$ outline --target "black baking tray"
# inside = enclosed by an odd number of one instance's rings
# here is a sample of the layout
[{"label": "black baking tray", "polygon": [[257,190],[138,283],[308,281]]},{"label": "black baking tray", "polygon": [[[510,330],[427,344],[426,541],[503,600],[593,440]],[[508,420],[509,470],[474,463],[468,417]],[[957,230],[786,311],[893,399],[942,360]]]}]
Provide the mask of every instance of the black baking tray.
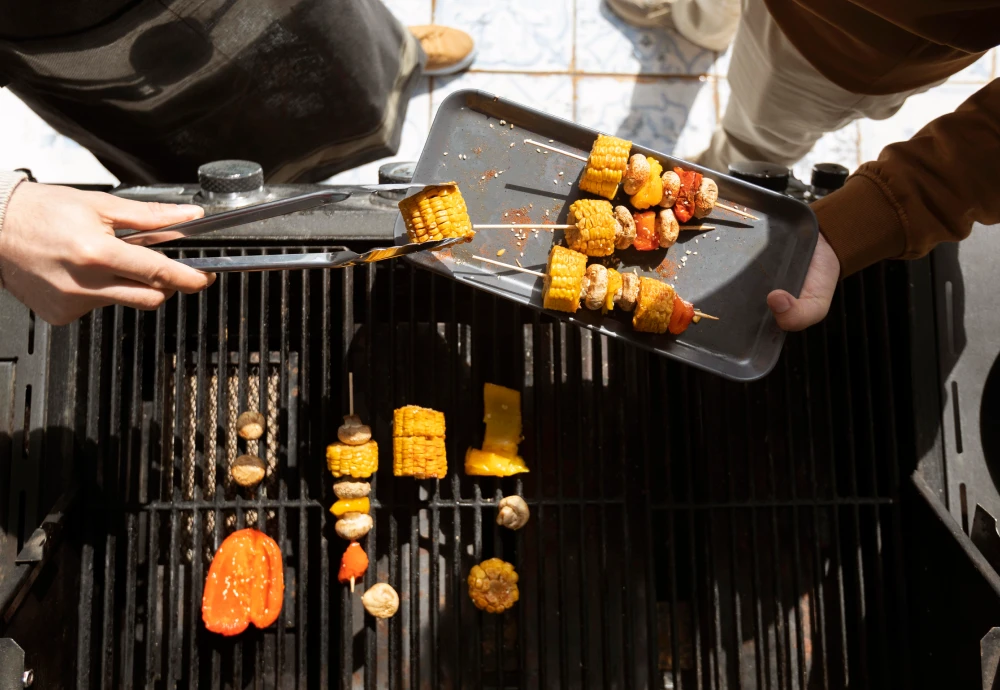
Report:
[{"label": "black baking tray", "polygon": [[[752,221],[718,209],[704,223],[717,225],[716,231],[683,233],[671,249],[651,252],[618,251],[622,269],[667,281],[699,310],[720,317],[720,321],[703,320],[680,336],[637,333],[631,327],[631,315],[616,310],[607,315],[582,308],[575,314],[544,310],[556,317],[736,381],[751,381],[768,374],[778,359],[785,338],[766,305],[766,294],[778,287],[798,296],[817,240],[819,226],[811,209],[801,202],[635,144],[632,150],[657,158],[668,169],[678,165],[714,177],[719,187],[721,200],[748,210],[761,220]],[[478,90],[453,92],[440,106],[413,176],[422,182],[458,182],[474,224],[520,222],[565,224],[570,204],[578,198],[591,196],[578,190],[584,162],[523,143],[527,137],[586,156],[599,132]],[[443,252],[412,255],[408,259],[428,269],[542,311],[542,279],[474,261],[469,256],[476,255],[543,271],[552,242],[562,239],[562,231],[530,232],[520,247],[512,230],[481,230],[470,243]],[[394,230],[397,243],[407,242],[401,216]]]}]

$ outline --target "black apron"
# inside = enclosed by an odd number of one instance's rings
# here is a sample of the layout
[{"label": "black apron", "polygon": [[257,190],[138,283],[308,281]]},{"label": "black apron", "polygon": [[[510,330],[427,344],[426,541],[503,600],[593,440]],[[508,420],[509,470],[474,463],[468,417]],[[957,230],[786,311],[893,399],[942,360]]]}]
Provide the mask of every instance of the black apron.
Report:
[{"label": "black apron", "polygon": [[[397,22],[379,0],[141,0],[132,3],[119,0],[36,0],[6,4],[0,12],[0,80],[56,130],[90,150],[124,184],[191,181],[200,163],[237,157],[261,163],[269,182],[312,182],[396,152],[409,96],[425,59],[417,41]],[[89,9],[62,13],[63,6]]]}]

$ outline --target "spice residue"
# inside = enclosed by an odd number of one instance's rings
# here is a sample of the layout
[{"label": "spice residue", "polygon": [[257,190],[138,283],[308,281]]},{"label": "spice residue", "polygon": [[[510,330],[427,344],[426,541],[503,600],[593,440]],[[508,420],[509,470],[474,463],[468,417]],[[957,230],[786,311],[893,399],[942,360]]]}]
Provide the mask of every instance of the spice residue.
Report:
[{"label": "spice residue", "polygon": [[666,279],[671,279],[676,277],[677,268],[677,264],[665,256],[662,261],[655,270],[660,277]]},{"label": "spice residue", "polygon": [[533,222],[530,216],[530,213],[528,207],[524,206],[523,207],[506,209],[504,212],[503,222],[513,224],[528,224]]},{"label": "spice residue", "polygon": [[476,155],[480,155],[481,154],[483,150],[482,146],[479,146],[472,150]]}]

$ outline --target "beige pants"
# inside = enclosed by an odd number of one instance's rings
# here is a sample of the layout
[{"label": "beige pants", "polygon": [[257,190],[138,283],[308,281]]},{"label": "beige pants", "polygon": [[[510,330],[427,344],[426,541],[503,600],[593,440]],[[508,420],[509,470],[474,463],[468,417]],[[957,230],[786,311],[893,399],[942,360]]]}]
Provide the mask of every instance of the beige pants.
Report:
[{"label": "beige pants", "polygon": [[[698,43],[699,32],[705,30],[710,43],[736,32],[728,74],[731,95],[721,123],[714,132],[709,149],[698,157],[697,162],[712,169],[726,171],[729,163],[747,160],[761,160],[790,166],[807,154],[823,134],[837,130],[859,118],[886,119],[896,113],[909,95],[925,91],[936,84],[896,94],[873,96],[855,94],[836,85],[818,72],[786,38],[769,13],[762,0],[742,0],[742,15],[732,19],[732,0],[677,0],[673,10],[677,29],[688,39]],[[724,9],[713,14],[712,6]],[[720,23],[719,17],[727,17],[727,22]]]}]

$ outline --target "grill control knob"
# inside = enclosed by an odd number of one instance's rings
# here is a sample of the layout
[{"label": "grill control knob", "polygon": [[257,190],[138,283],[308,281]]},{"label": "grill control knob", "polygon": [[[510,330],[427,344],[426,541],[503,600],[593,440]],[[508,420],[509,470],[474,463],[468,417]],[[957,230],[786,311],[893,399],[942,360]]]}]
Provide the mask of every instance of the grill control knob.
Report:
[{"label": "grill control knob", "polygon": [[262,168],[258,163],[242,160],[222,160],[204,164],[198,168],[198,174],[199,184],[203,192],[209,195],[216,194],[248,194],[261,191],[263,187],[263,173]]},{"label": "grill control knob", "polygon": [[739,179],[773,191],[784,193],[788,187],[790,172],[787,167],[765,162],[749,161],[743,161],[729,164],[729,174]]}]

